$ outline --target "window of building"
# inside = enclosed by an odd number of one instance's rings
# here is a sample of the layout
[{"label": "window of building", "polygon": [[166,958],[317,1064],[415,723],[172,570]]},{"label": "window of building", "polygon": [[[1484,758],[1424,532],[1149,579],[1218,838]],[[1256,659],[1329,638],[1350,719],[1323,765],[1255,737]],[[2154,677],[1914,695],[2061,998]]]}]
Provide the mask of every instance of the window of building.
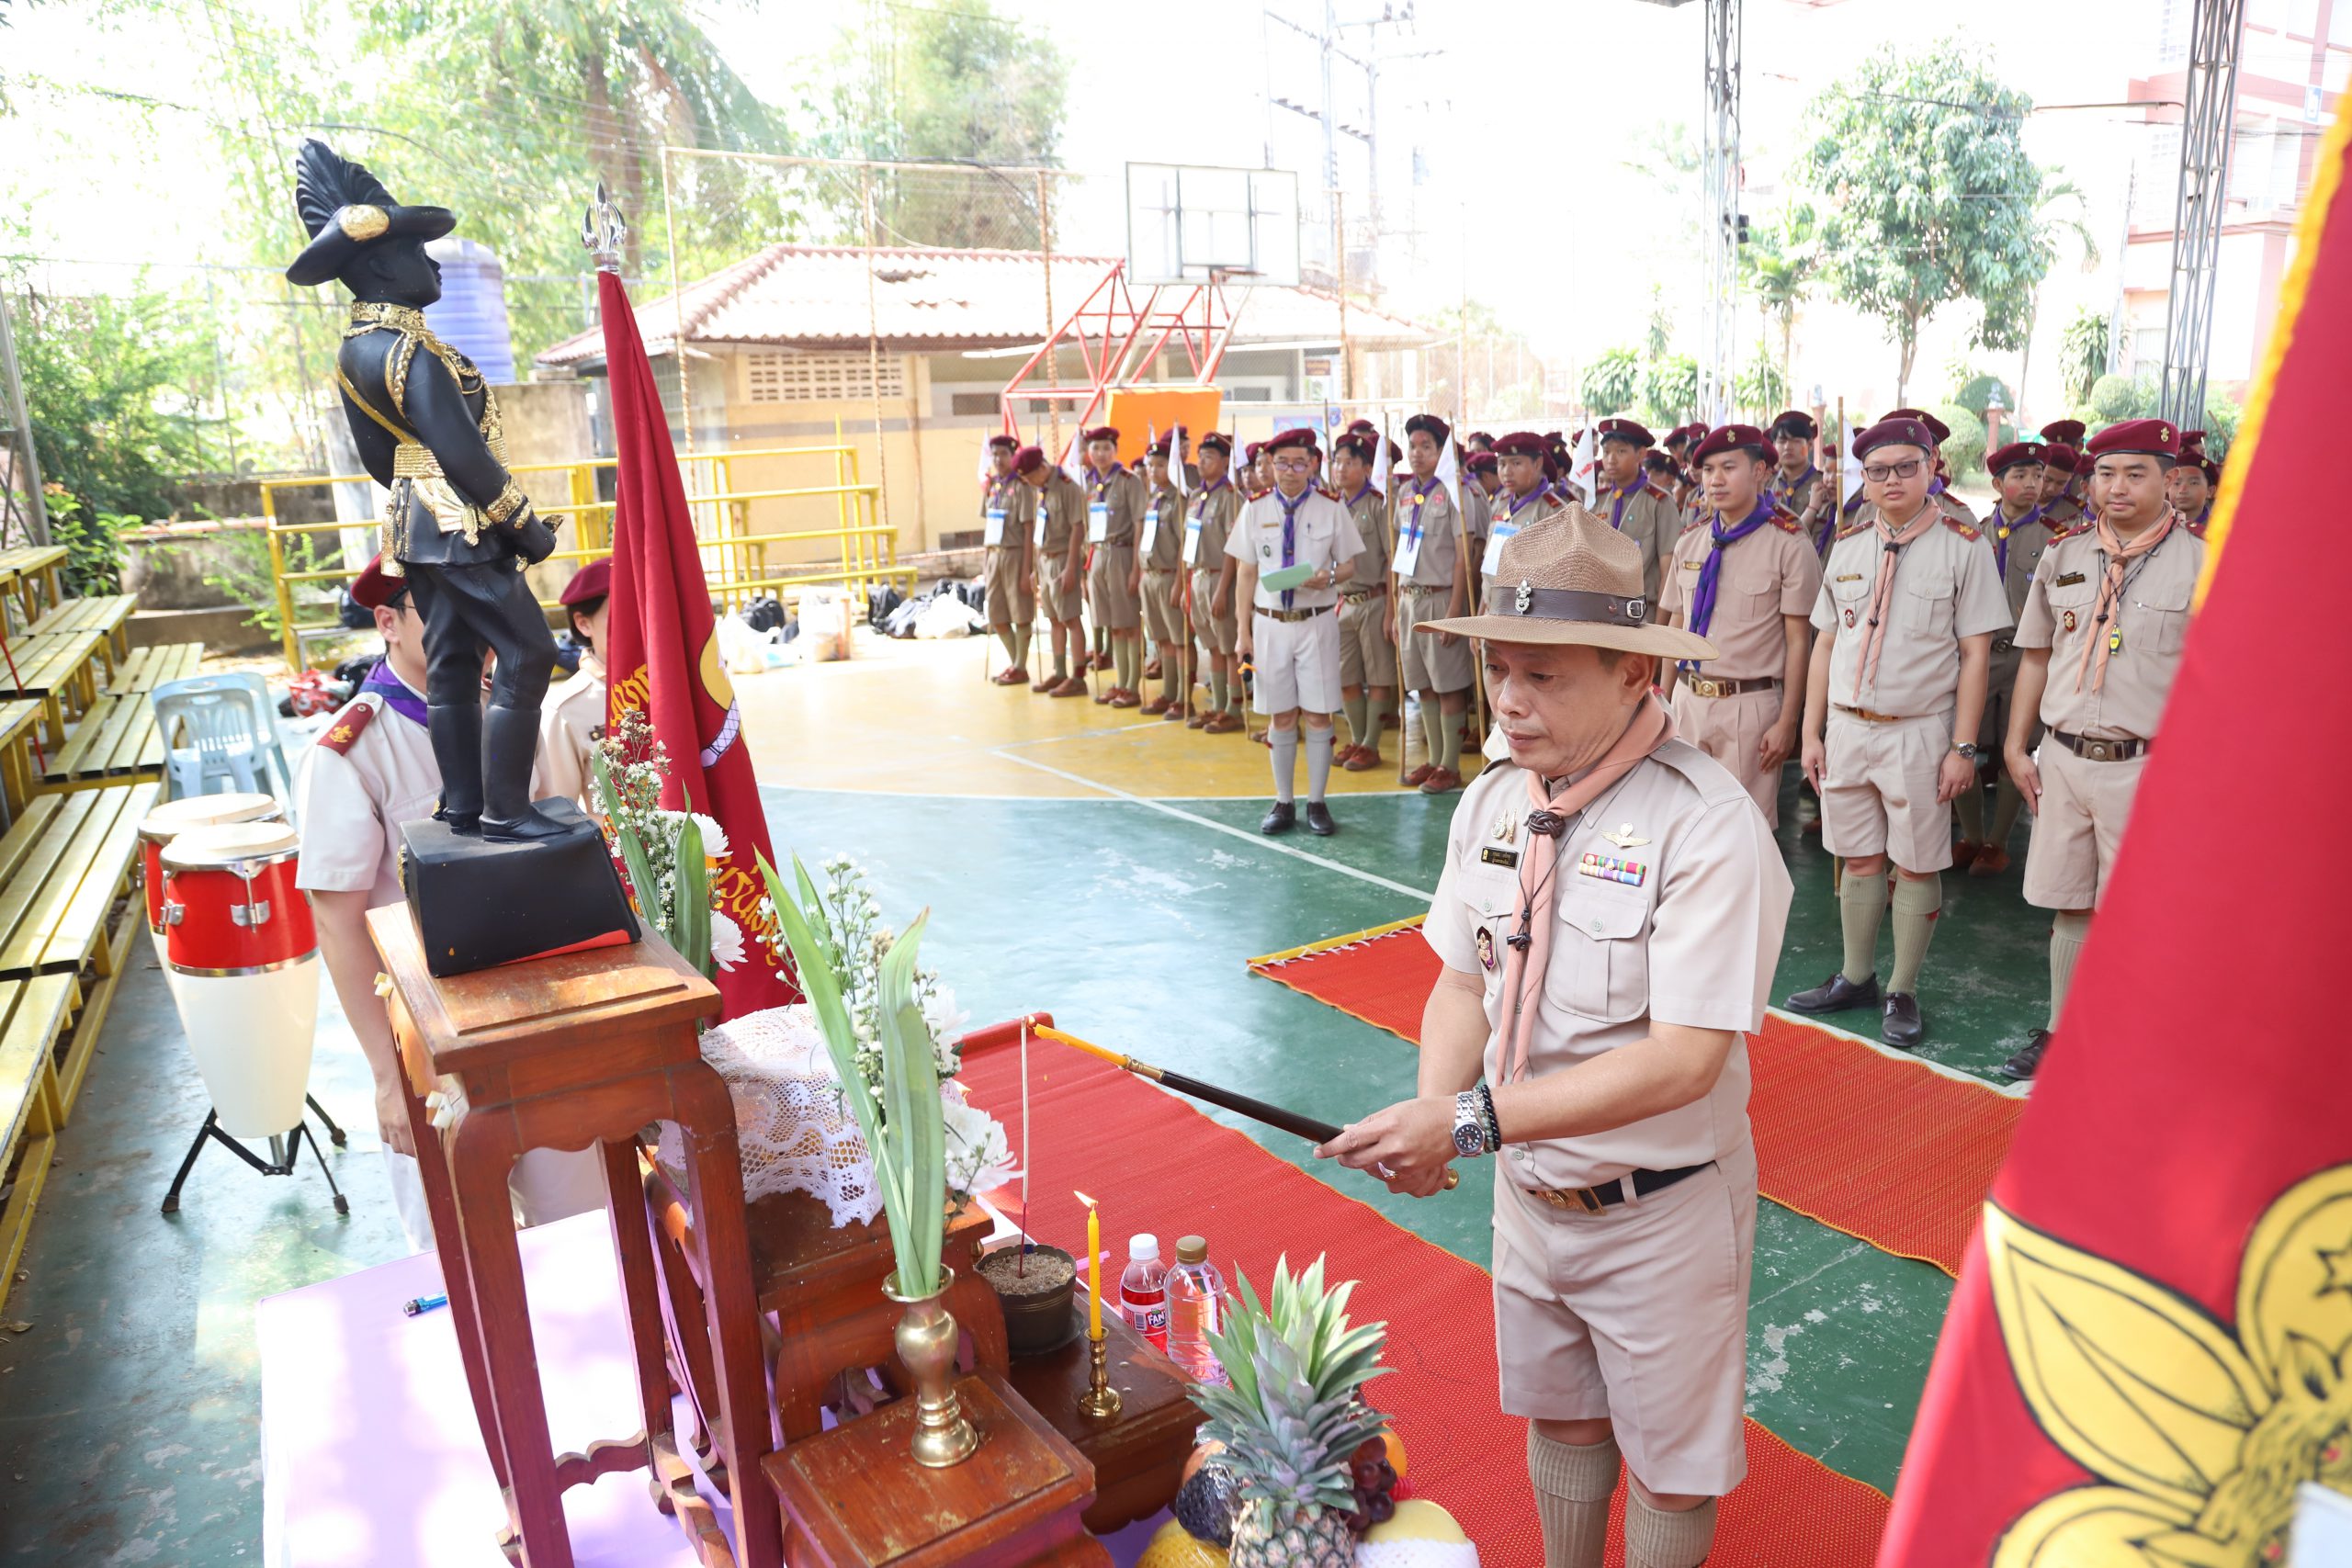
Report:
[{"label": "window of building", "polygon": [[878,389],[874,376],[874,362],[865,354],[803,355],[757,351],[741,355],[744,400],[754,404],[801,401],[867,400],[875,397],[899,398],[906,395],[905,361],[901,355],[880,355]]},{"label": "window of building", "polygon": [[2136,327],[2132,335],[2132,363],[2124,368],[2127,374],[2152,377],[2160,374],[2165,361],[2165,326],[2160,322],[2152,326]]},{"label": "window of building", "polygon": [[989,417],[999,414],[1001,406],[999,394],[994,392],[958,392],[950,395],[950,414],[958,417]]}]

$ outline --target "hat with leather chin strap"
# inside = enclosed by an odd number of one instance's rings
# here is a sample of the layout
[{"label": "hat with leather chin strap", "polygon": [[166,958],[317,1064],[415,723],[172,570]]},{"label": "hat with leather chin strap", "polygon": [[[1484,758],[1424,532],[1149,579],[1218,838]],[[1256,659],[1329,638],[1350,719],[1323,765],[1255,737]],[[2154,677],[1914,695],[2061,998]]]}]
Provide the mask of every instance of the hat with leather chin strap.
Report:
[{"label": "hat with leather chin strap", "polygon": [[1670,659],[1710,660],[1719,657],[1714,644],[1684,629],[1656,625],[1645,593],[1644,562],[1640,545],[1576,502],[1527,525],[1503,545],[1486,614],[1423,622],[1417,629],[1516,644],[1582,645]]}]

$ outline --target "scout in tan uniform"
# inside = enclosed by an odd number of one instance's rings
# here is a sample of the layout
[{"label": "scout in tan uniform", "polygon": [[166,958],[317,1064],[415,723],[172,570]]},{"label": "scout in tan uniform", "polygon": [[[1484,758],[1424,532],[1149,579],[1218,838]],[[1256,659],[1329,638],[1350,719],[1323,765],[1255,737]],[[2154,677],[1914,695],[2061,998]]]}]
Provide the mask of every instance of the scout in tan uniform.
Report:
[{"label": "scout in tan uniform", "polygon": [[1141,629],[1140,570],[1136,556],[1139,524],[1149,499],[1142,477],[1127,470],[1117,459],[1119,433],[1107,425],[1086,433],[1090,479],[1087,493],[1086,538],[1090,550],[1087,581],[1087,615],[1095,627],[1109,634],[1114,683],[1096,694],[1096,702],[1122,708],[1140,706]]},{"label": "scout in tan uniform", "polygon": [[1340,765],[1348,771],[1365,771],[1385,765],[1378,748],[1383,719],[1394,704],[1398,674],[1396,630],[1387,587],[1391,544],[1387,505],[1375,480],[1374,467],[1379,444],[1377,436],[1353,434],[1334,444],[1331,472],[1363,547],[1355,559],[1352,576],[1341,592],[1340,614],[1341,691],[1351,742],[1336,755]]},{"label": "scout in tan uniform", "polygon": [[2055,532],[2065,532],[2083,521],[2083,507],[2071,492],[2077,468],[2085,466],[2075,447],[2053,443],[2043,447],[2043,466],[2038,499],[2043,520]]},{"label": "scout in tan uniform", "polygon": [[1424,622],[1464,615],[1468,607],[1468,563],[1463,559],[1464,524],[1452,494],[1437,476],[1438,463],[1451,431],[1445,421],[1425,412],[1407,421],[1408,456],[1413,477],[1399,491],[1396,546],[1392,565],[1399,617],[1401,681],[1419,696],[1428,760],[1406,775],[1406,782],[1434,795],[1461,787],[1461,732],[1473,675],[1471,645],[1450,634],[1421,638],[1412,629]]},{"label": "scout in tan uniform", "polygon": [[1138,553],[1141,563],[1139,587],[1146,635],[1154,648],[1162,682],[1160,694],[1143,706],[1146,713],[1182,719],[1190,705],[1190,692],[1178,690],[1185,680],[1184,645],[1187,639],[1182,600],[1182,547],[1185,521],[1182,494],[1170,479],[1172,438],[1162,437],[1147,457],[1151,492],[1142,525],[1147,536]]},{"label": "scout in tan uniform", "polygon": [[[2023,654],[2007,738],[2007,764],[2037,816],[2023,883],[2027,902],[2054,911],[2051,950],[2051,1001],[2046,1023],[2001,1070],[2013,1079],[2033,1077],[2059,1020],[2075,965],[2114,861],[2179,661],[2207,546],[2182,525],[2165,499],[2165,469],[2177,459],[2177,435],[2167,421],[2140,420],[2109,426],[2092,438],[2087,452],[2101,508],[2097,521],[2059,537],[2045,550],[2032,581],[2016,636]],[[2037,716],[2049,733],[2041,745],[2032,748],[2031,723]]]},{"label": "scout in tan uniform", "polygon": [[1241,510],[1242,498],[1227,473],[1232,449],[1229,436],[1211,432],[1200,443],[1203,488],[1193,495],[1187,517],[1183,556],[1191,570],[1191,618],[1203,658],[1209,699],[1207,708],[1186,720],[1188,727],[1216,734],[1230,733],[1244,727],[1239,712],[1243,694],[1234,654],[1238,632],[1234,606],[1234,567],[1226,550],[1229,533]]},{"label": "scout in tan uniform", "polygon": [[1037,595],[1048,623],[1053,661],[1052,674],[1033,684],[1032,690],[1057,698],[1086,696],[1087,651],[1082,624],[1080,575],[1086,549],[1087,492],[1047,459],[1040,447],[1023,447],[1015,456],[1015,473],[1036,495],[1032,541],[1036,558]]},{"label": "scout in tan uniform", "polygon": [[1454,811],[1443,872],[1423,930],[1443,965],[1424,1012],[1417,1098],[1374,1114],[1318,1151],[1419,1197],[1440,1190],[1450,1161],[1495,1154],[1493,1282],[1501,1409],[1529,1421],[1529,1464],[1550,1568],[1598,1568],[1621,1464],[1631,1472],[1623,1549],[1628,1568],[1692,1568],[1708,1558],[1718,1498],[1741,1481],[1748,1288],[1757,1203],[1745,1034],[1760,1027],[1792,891],[1779,852],[1741,783],[1686,740],[1651,689],[1658,660],[1717,658],[1708,640],[1647,621],[1639,547],[1578,506],[1533,522],[1505,547],[1496,602],[1483,616],[1442,624],[1482,641],[1487,694],[1509,759],[1480,774]]},{"label": "scout in tan uniform", "polygon": [[1483,604],[1491,604],[1498,579],[1500,551],[1509,540],[1532,523],[1566,506],[1567,498],[1554,483],[1555,468],[1545,438],[1529,432],[1512,432],[1498,439],[1492,450],[1501,484],[1486,504],[1487,518],[1482,541],[1477,546]]},{"label": "scout in tan uniform", "polygon": [[1662,561],[1682,532],[1683,519],[1675,495],[1653,482],[1643,463],[1644,453],[1653,445],[1650,432],[1630,419],[1613,418],[1598,422],[1600,482],[1594,510],[1644,550],[1645,580],[1650,603],[1657,604],[1661,583]]},{"label": "scout in tan uniform", "polygon": [[[1275,472],[1276,491],[1250,503],[1227,538],[1227,552],[1236,568],[1236,592],[1252,610],[1238,629],[1237,652],[1254,666],[1253,707],[1268,716],[1276,800],[1260,826],[1266,835],[1287,831],[1297,820],[1293,793],[1300,720],[1304,716],[1309,766],[1306,822],[1310,831],[1325,837],[1337,830],[1323,798],[1334,753],[1333,715],[1340,706],[1340,633],[1336,611],[1340,588],[1350,581],[1363,545],[1348,510],[1313,486],[1315,434],[1304,428],[1282,433],[1266,444]],[[1263,578],[1304,572],[1301,581],[1270,588]]]},{"label": "scout in tan uniform", "polygon": [[1036,608],[1036,580],[1033,554],[1037,491],[1021,481],[1013,468],[1019,444],[1012,435],[999,434],[989,442],[993,471],[981,501],[985,557],[985,597],[989,629],[1003,642],[1012,662],[992,680],[1003,686],[1029,685],[1029,652]]},{"label": "scout in tan uniform", "polygon": [[[2000,499],[1985,524],[2013,622],[2020,615],[2035,568],[2054,533],[2041,504],[2043,447],[2038,443],[2019,442],[1997,449],[1986,460]],[[2011,862],[2007,847],[2024,798],[2005,767],[1999,776],[1991,831],[1983,831],[1982,790],[1973,785],[1958,798],[1961,840],[1955,847],[1955,865],[1964,866],[1972,877],[1992,877],[2007,870]],[[1980,762],[2002,761],[2020,656],[2011,635],[2004,633],[1993,639],[1985,715],[1979,733]]]},{"label": "scout in tan uniform", "polygon": [[1819,427],[1811,416],[1799,410],[1788,410],[1779,415],[1768,430],[1778,458],[1767,491],[1781,510],[1796,519],[1806,538],[1814,543],[1816,557],[1825,555],[1835,533],[1837,491],[1834,478],[1817,464],[1815,454]]},{"label": "scout in tan uniform", "polygon": [[[1499,458],[1490,447],[1470,456],[1463,465],[1466,477],[1464,502],[1465,527],[1474,555],[1483,565],[1488,558],[1493,518],[1498,497],[1504,489]],[[1492,589],[1492,572],[1482,574],[1484,591]],[[1483,590],[1473,607],[1483,605],[1487,601]]]},{"label": "scout in tan uniform", "polygon": [[2191,532],[2201,540],[2210,523],[2214,491],[2218,483],[2219,468],[2210,460],[2185,455],[2168,474],[2167,501]]},{"label": "scout in tan uniform", "polygon": [[543,704],[537,759],[532,787],[533,799],[560,796],[578,802],[594,817],[602,813],[594,795],[591,754],[603,734],[607,707],[605,671],[598,652],[609,621],[610,558],[587,563],[567,582],[559,596],[574,638],[584,649],[579,668],[570,679],[551,689]]},{"label": "scout in tan uniform", "polygon": [[1685,532],[1669,555],[1659,613],[1714,644],[1719,653],[1713,660],[1668,665],[1663,680],[1679,734],[1720,762],[1747,787],[1770,826],[1777,827],[1782,765],[1795,752],[1811,642],[1808,616],[1818,595],[1822,568],[1796,517],[1778,506],[1767,491],[1774,457],[1764,433],[1753,426],[1727,425],[1712,432],[1692,452],[1710,510],[1709,522]]},{"label": "scout in tan uniform", "polygon": [[1807,675],[1802,764],[1822,799],[1825,849],[1848,860],[1839,895],[1845,947],[1843,968],[1821,985],[1788,998],[1791,1010],[1817,1015],[1879,1001],[1875,944],[1888,905],[1883,876],[1889,858],[1894,863],[1894,965],[1883,1003],[1883,1040],[1907,1049],[1925,1038],[1915,987],[1942,901],[1940,872],[1952,862],[1951,800],[1973,782],[1992,637],[2011,625],[1990,549],[1977,528],[1940,511],[1928,492],[1934,440],[1922,422],[1900,418],[1872,426],[1854,440],[1872,506],[1834,544],[1812,620],[1819,637]]},{"label": "scout in tan uniform", "polygon": [[[293,790],[300,832],[298,884],[310,897],[320,950],[337,998],[374,1075],[378,1124],[399,1215],[413,1248],[422,1251],[434,1244],[388,1011],[373,983],[380,964],[365,923],[368,910],[404,901],[399,875],[401,823],[432,817],[442,787],[426,726],[424,629],[405,579],[385,576],[379,557],[352,583],[352,599],[371,612],[386,649],[384,659],[302,758]],[[604,1206],[603,1161],[593,1153],[536,1149],[524,1154],[510,1180],[522,1223],[534,1224]]]}]

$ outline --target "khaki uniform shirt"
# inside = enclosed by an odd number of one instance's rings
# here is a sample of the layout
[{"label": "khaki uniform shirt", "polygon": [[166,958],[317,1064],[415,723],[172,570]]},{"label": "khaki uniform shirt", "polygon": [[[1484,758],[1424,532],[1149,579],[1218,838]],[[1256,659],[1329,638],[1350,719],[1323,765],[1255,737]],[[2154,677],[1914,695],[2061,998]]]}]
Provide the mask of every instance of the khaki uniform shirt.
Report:
[{"label": "khaki uniform shirt", "polygon": [[1416,587],[1449,588],[1453,581],[1463,521],[1451,494],[1440,480],[1408,480],[1399,492],[1396,515],[1397,541],[1395,558],[1401,571],[1408,538],[1418,531],[1419,541],[1418,554],[1407,581]]},{"label": "khaki uniform shirt", "polygon": [[[1796,517],[1778,511],[1770,521],[1724,550],[1713,616],[1705,635],[1721,655],[1700,665],[1706,677],[1743,681],[1783,676],[1787,648],[1784,615],[1808,616],[1820,592],[1821,566]],[[1712,527],[1704,525],[1686,530],[1669,553],[1658,609],[1687,627],[1701,573],[1713,549]]]},{"label": "khaki uniform shirt", "polygon": [[1214,574],[1219,570],[1226,557],[1228,534],[1242,507],[1243,497],[1228,479],[1220,479],[1215,489],[1193,493],[1189,512],[1188,528],[1197,522],[1198,535],[1191,552],[1194,569]]},{"label": "khaki uniform shirt", "polygon": [[2107,563],[2095,526],[2064,535],[2044,549],[2029,590],[2015,637],[2019,649],[2050,649],[2050,666],[2039,717],[2051,728],[2103,739],[2154,739],[2184,645],[2193,592],[2202,569],[2206,543],[2177,525],[2154,550],[2128,568],[2113,625],[2121,634],[2121,648],[2110,652],[2099,690],[2081,663],[2086,642],[2109,632],[2096,624],[2095,608]]},{"label": "khaki uniform shirt", "polygon": [[1933,491],[1931,500],[1949,514],[1974,525],[1979,521],[1972,510],[1948,489]]},{"label": "khaki uniform shirt", "polygon": [[1081,518],[1081,526],[1091,538],[1091,506],[1099,502],[1107,507],[1106,533],[1102,544],[1133,547],[1137,541],[1137,525],[1148,502],[1148,484],[1141,475],[1119,467],[1105,475],[1096,476],[1086,488],[1087,511]]},{"label": "khaki uniform shirt", "polygon": [[1666,491],[1642,479],[1626,487],[1601,487],[1597,492],[1595,512],[1643,548],[1645,595],[1653,605],[1658,604],[1662,581],[1663,560],[1670,554],[1686,524],[1682,514]]},{"label": "khaki uniform shirt", "polygon": [[1053,571],[1058,575],[1074,542],[1082,543],[1085,536],[1088,491],[1066,475],[1056,471],[1038,493],[1033,537],[1041,555],[1041,563],[1049,562]]},{"label": "khaki uniform shirt", "polygon": [[1355,498],[1343,502],[1363,547],[1355,558],[1355,569],[1349,588],[1356,590],[1385,584],[1390,565],[1390,542],[1387,517],[1387,505],[1376,486],[1368,486]]},{"label": "khaki uniform shirt", "polygon": [[2003,588],[2014,623],[2021,616],[2038,563],[2057,532],[2038,511],[2030,511],[2024,523],[2007,524],[1997,507],[1985,520],[1986,541],[1996,546],[1996,562],[2003,568]]},{"label": "khaki uniform shirt", "polygon": [[[1527,1063],[1530,1077],[1561,1071],[1646,1038],[1652,1022],[1747,1033],[1760,1028],[1787,919],[1792,884],[1760,813],[1735,776],[1687,742],[1671,740],[1634,768],[1570,823],[1560,844],[1553,942]],[[1490,1032],[1485,1060],[1487,1078],[1501,1082],[1512,1000],[1502,994],[1507,944],[1521,908],[1517,867],[1488,862],[1488,849],[1511,856],[1526,851],[1529,795],[1523,772],[1507,762],[1487,767],[1465,790],[1449,829],[1446,863],[1424,930],[1430,946],[1448,967],[1482,977]],[[1691,1104],[1601,1133],[1509,1145],[1501,1159],[1508,1178],[1529,1190],[1592,1186],[1638,1169],[1668,1170],[1728,1156],[1748,1143],[1749,1066],[1744,1040],[1735,1040],[1713,1088]],[[1579,874],[1587,853],[1642,867],[1637,884]]]},{"label": "khaki uniform shirt", "polygon": [[1029,547],[1035,517],[1038,491],[1016,477],[992,478],[979,505],[985,536],[990,513],[1000,510],[1004,513],[1000,545],[989,546],[992,563],[1001,556],[1016,558]]},{"label": "khaki uniform shirt", "polygon": [[[1335,570],[1361,554],[1364,547],[1349,513],[1338,501],[1314,490],[1303,496],[1295,513],[1291,564]],[[1269,590],[1262,581],[1264,575],[1283,569],[1283,507],[1278,491],[1250,502],[1228,537],[1226,553],[1238,562],[1251,562],[1259,576],[1252,603],[1255,609],[1283,609],[1283,590]],[[1292,589],[1292,608],[1304,609],[1335,604],[1340,594],[1337,586]]]},{"label": "khaki uniform shirt", "polygon": [[1834,637],[1828,698],[1833,705],[1858,707],[1897,718],[1940,714],[1954,705],[1959,682],[1958,643],[1968,636],[2006,631],[2012,624],[1992,555],[1978,529],[1948,517],[1900,551],[1875,677],[1857,693],[1855,687],[1875,583],[1888,558],[1875,526],[1852,526],[1833,544],[1812,617],[1813,626]]},{"label": "khaki uniform shirt", "polygon": [[[296,783],[297,815],[300,822],[298,886],[311,891],[367,891],[370,908],[403,901],[400,880],[401,823],[430,817],[437,806],[441,782],[426,727],[394,711],[379,697],[365,692],[344,708],[303,754]],[[347,726],[357,732],[340,748],[330,744]],[[357,709],[370,714],[364,725],[358,722]]]},{"label": "khaki uniform shirt", "polygon": [[580,802],[594,815],[592,751],[606,720],[606,678],[601,660],[592,652],[583,654],[578,671],[548,693],[542,706],[538,753],[532,785],[532,797],[560,796]]},{"label": "khaki uniform shirt", "polygon": [[1151,543],[1141,562],[1147,570],[1170,570],[1181,567],[1185,513],[1182,498],[1172,485],[1159,489],[1150,496],[1147,513],[1150,520]]}]

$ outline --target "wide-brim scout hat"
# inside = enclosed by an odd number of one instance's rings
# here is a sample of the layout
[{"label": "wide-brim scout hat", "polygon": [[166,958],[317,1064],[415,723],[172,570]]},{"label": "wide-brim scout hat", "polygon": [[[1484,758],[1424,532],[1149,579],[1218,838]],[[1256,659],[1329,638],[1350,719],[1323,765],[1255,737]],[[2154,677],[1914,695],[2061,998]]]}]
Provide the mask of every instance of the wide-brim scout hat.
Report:
[{"label": "wide-brim scout hat", "polygon": [[1654,607],[1645,600],[1643,554],[1640,545],[1574,502],[1528,525],[1504,543],[1486,614],[1423,622],[1419,628],[1509,643],[1588,646],[1665,658],[1707,660],[1719,657],[1714,645],[1689,631],[1653,623]]},{"label": "wide-brim scout hat", "polygon": [[380,182],[363,166],[338,156],[322,140],[307,139],[296,155],[296,196],[298,210],[311,241],[284,273],[289,282],[305,287],[333,280],[366,246],[403,237],[430,242],[450,233],[457,220],[450,209],[430,206],[405,206],[395,203]]}]

